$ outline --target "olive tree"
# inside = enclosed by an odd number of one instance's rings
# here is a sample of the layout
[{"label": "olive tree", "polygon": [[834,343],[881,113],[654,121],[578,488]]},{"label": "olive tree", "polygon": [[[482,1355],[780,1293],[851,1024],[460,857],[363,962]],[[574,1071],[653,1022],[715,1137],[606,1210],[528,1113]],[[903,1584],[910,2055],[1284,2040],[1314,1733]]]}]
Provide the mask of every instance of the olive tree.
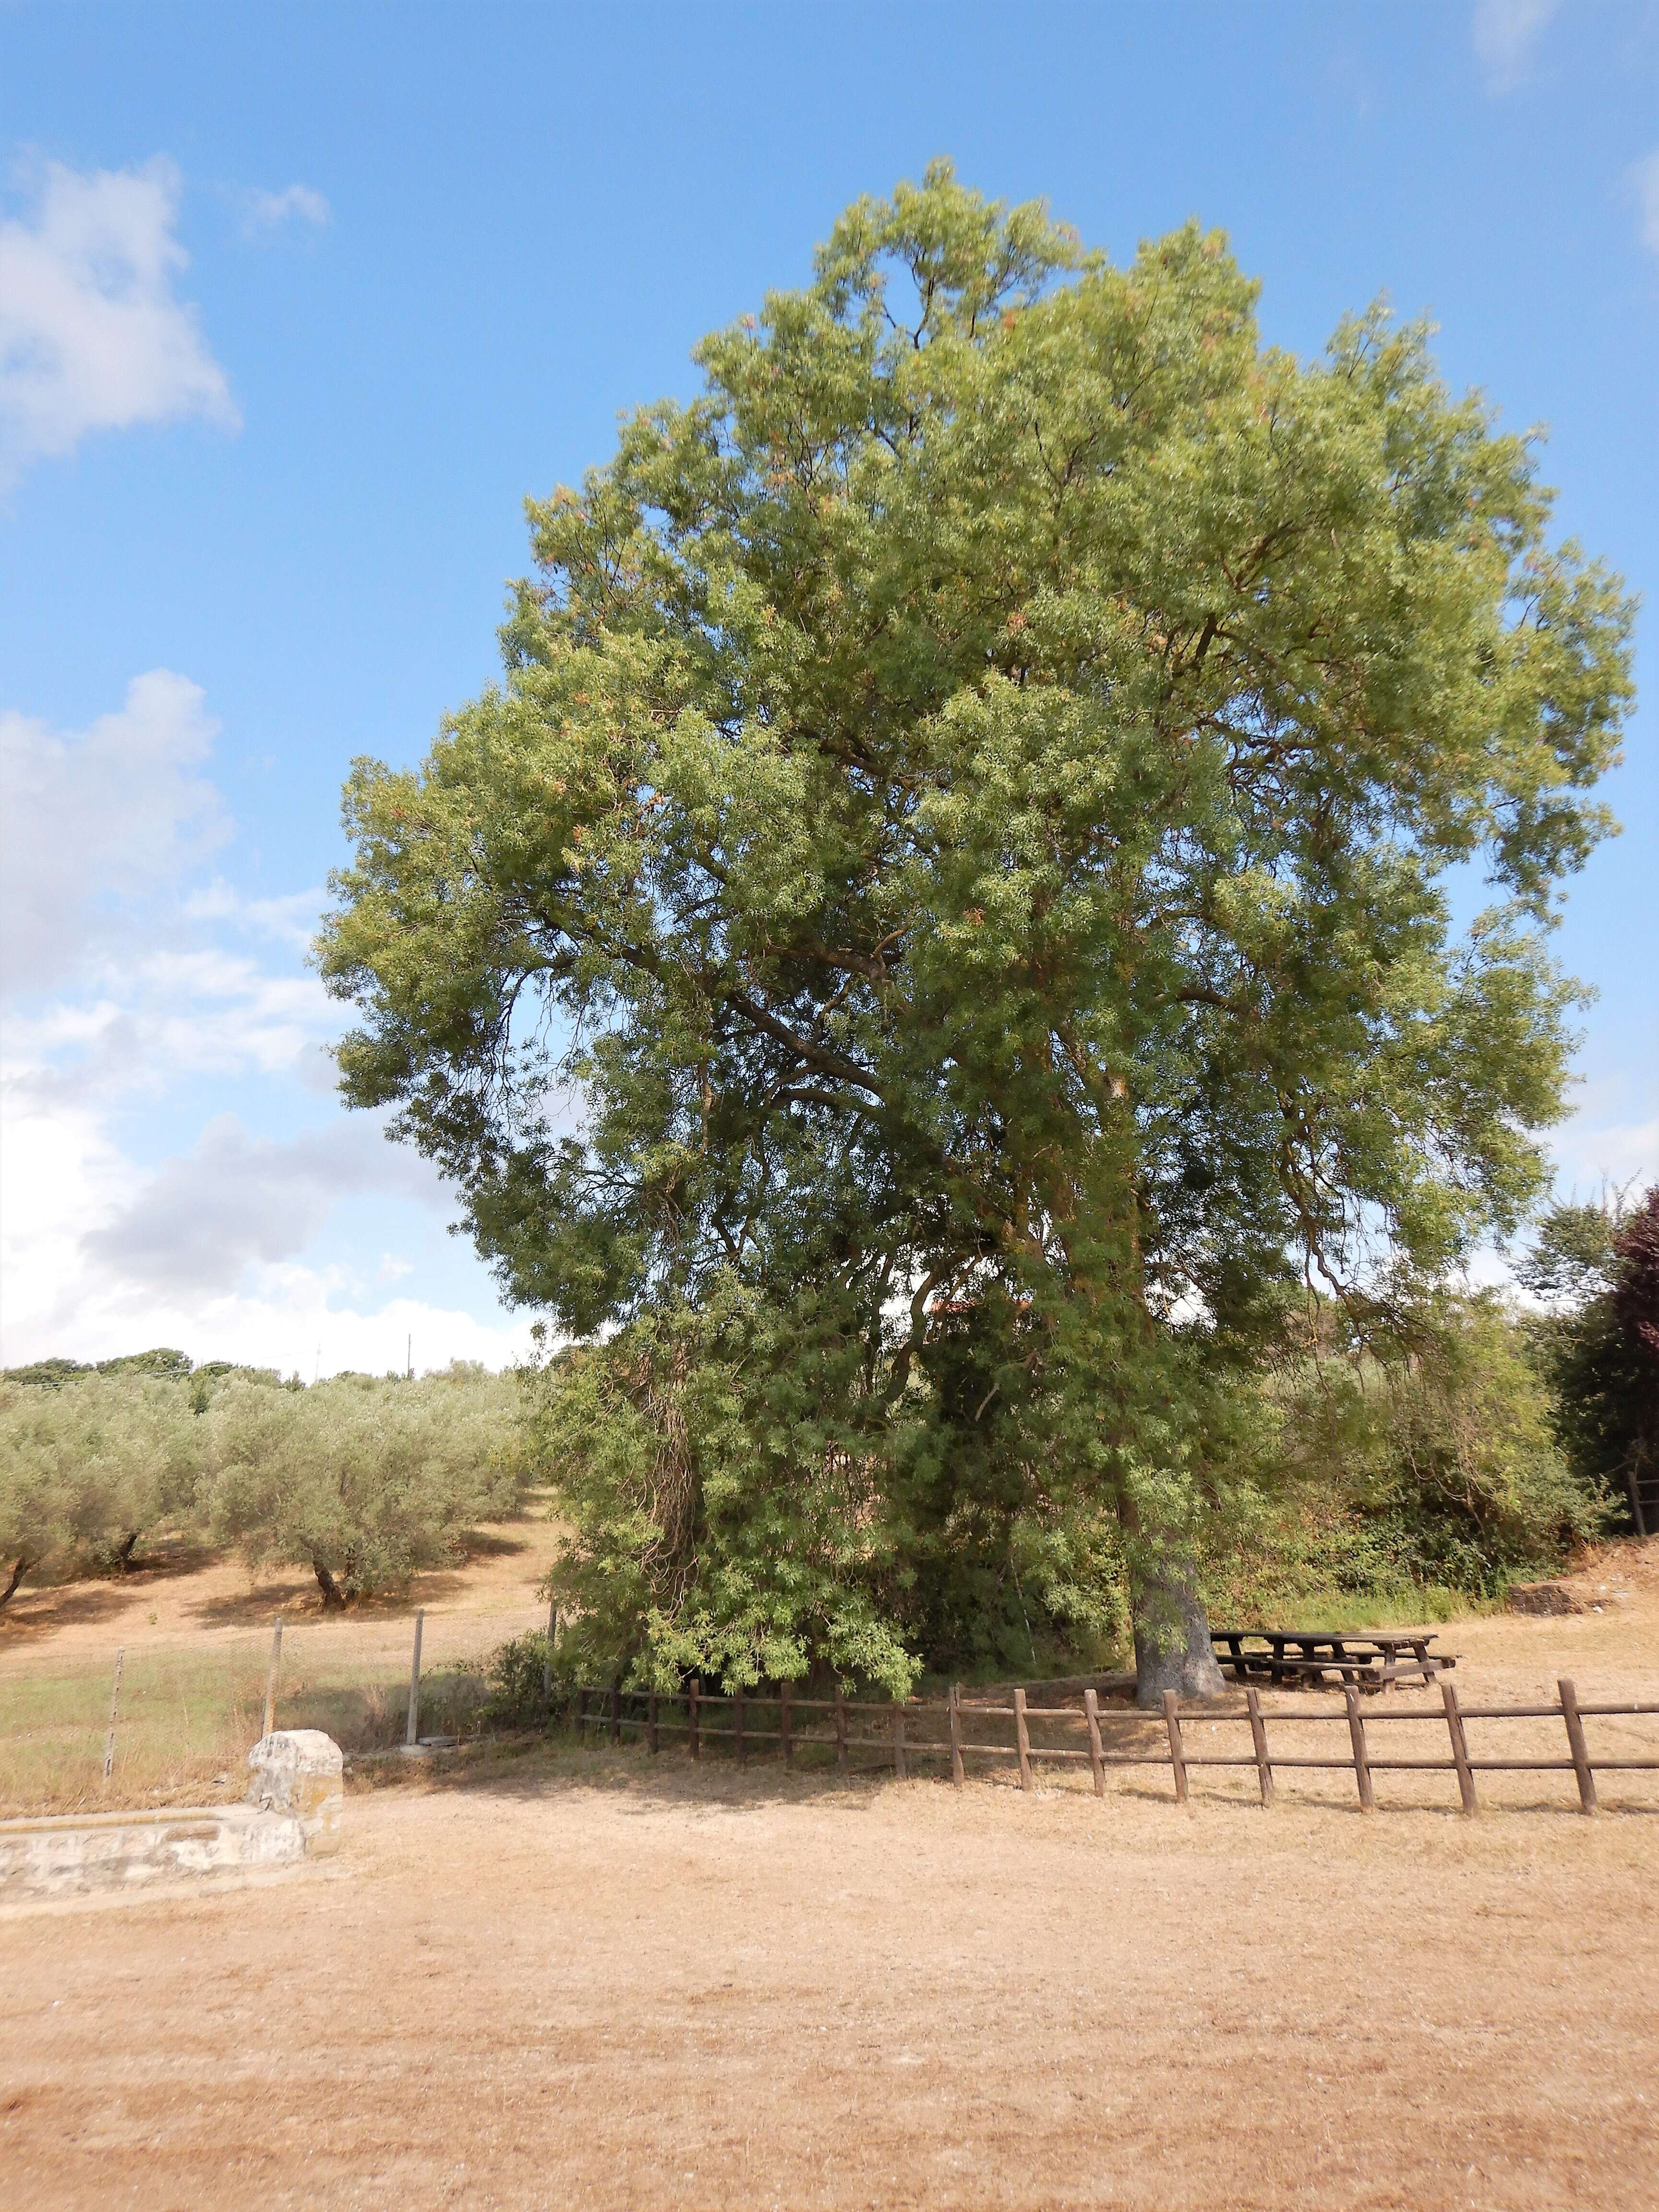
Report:
[{"label": "olive tree", "polygon": [[456,1560],[471,1525],[511,1514],[521,1493],[509,1441],[515,1388],[512,1381],[465,1370],[416,1382],[344,1376],[301,1390],[234,1377],[222,1386],[203,1419],[210,1437],[211,1472],[203,1503],[216,1540],[237,1545],[250,1565],[295,1564],[313,1571],[326,1611],[407,1580],[413,1569]]},{"label": "olive tree", "polygon": [[8,1602],[27,1575],[130,1565],[137,1545],[145,1531],[193,1520],[204,1442],[185,1382],[137,1369],[127,1372],[75,1373],[56,1384],[0,1382],[0,1565],[5,1574],[0,1604]]}]

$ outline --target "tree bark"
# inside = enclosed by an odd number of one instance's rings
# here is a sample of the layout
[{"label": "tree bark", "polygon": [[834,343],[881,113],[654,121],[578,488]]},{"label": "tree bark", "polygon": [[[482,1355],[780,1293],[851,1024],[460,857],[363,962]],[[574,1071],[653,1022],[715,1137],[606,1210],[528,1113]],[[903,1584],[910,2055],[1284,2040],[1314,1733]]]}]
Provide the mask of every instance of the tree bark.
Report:
[{"label": "tree bark", "polygon": [[3,1593],[0,1595],[0,1609],[9,1602],[29,1568],[30,1563],[27,1555],[24,1554],[16,1559]]},{"label": "tree bark", "polygon": [[1166,1690],[1183,1698],[1210,1698],[1223,1695],[1226,1686],[1214,1656],[1206,1614],[1196,1592],[1191,1564],[1176,1557],[1162,1567],[1137,1576],[1131,1593],[1137,1675],[1136,1702],[1140,1708],[1158,1710]]},{"label": "tree bark", "polygon": [[314,1574],[321,1592],[324,1610],[327,1612],[346,1609],[346,1601],[331,1571],[319,1559],[313,1558],[312,1562]]},{"label": "tree bark", "polygon": [[135,1528],[125,1536],[118,1548],[117,1558],[118,1571],[124,1574],[130,1570],[132,1553],[137,1540],[140,1531]]}]

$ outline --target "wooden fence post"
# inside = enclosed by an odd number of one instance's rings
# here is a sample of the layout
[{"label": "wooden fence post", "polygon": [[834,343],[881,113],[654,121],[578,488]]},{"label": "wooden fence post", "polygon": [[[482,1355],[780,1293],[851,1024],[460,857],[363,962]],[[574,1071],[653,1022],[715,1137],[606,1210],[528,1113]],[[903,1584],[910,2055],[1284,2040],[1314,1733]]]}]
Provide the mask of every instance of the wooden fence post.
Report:
[{"label": "wooden fence post", "polygon": [[1264,1719],[1257,1690],[1252,1685],[1246,1687],[1246,1698],[1258,1775],[1261,1806],[1265,1808],[1273,1805],[1274,1791],[1273,1773],[1268,1753]]},{"label": "wooden fence post", "polygon": [[654,1691],[649,1693],[647,1703],[647,1739],[648,1752],[655,1756],[659,1750],[659,1696]]},{"label": "wooden fence post", "polygon": [[264,1705],[262,1737],[268,1737],[274,1730],[283,1624],[280,1613],[275,1621]]},{"label": "wooden fence post", "polygon": [[836,1746],[836,1762],[838,1773],[845,1777],[848,1768],[848,1755],[844,1691],[838,1683],[835,1697],[835,1729]]},{"label": "wooden fence post", "polygon": [[419,1729],[420,1674],[424,1612],[422,1608],[417,1608],[415,1617],[405,1741],[406,1746],[412,1747],[417,1743]]},{"label": "wooden fence post", "polygon": [[948,1705],[951,1755],[952,1784],[961,1787],[964,1781],[964,1773],[960,1717],[960,1685],[952,1683],[949,1695]]},{"label": "wooden fence post", "polygon": [[614,1679],[609,1692],[609,1740],[614,1745],[619,1743],[621,1737],[621,1691],[619,1679]]},{"label": "wooden fence post", "polygon": [[780,1729],[782,1755],[787,1765],[793,1765],[793,1747],[791,1727],[792,1713],[792,1684],[786,1680],[781,1686],[780,1709]]},{"label": "wooden fence post", "polygon": [[543,1676],[544,1701],[545,1709],[550,1713],[553,1691],[553,1662],[557,1626],[557,1612],[556,1602],[550,1602],[548,1632],[548,1653],[544,1663]]},{"label": "wooden fence post", "polygon": [[908,1775],[908,1765],[906,1751],[904,1708],[896,1700],[893,1708],[893,1726],[892,1739],[895,1775],[898,1778],[906,1778]]},{"label": "wooden fence post", "polygon": [[1458,1780],[1463,1814],[1473,1815],[1479,1810],[1474,1773],[1470,1764],[1465,1729],[1455,1686],[1443,1673],[1439,1680],[1448,1727],[1453,1760]]},{"label": "wooden fence post", "polygon": [[734,1724],[736,1763],[741,1768],[746,1764],[746,1746],[744,1730],[744,1702],[743,1691],[740,1686],[735,1692],[732,1702]]},{"label": "wooden fence post", "polygon": [[1085,1686],[1084,1696],[1085,1712],[1087,1728],[1089,1753],[1094,1794],[1098,1797],[1103,1796],[1103,1771],[1102,1744],[1099,1726],[1097,1696],[1093,1686]]},{"label": "wooden fence post", "polygon": [[102,1778],[106,1783],[112,1778],[119,1692],[124,1664],[125,1647],[118,1647],[113,1678],[109,1719],[102,1769]]},{"label": "wooden fence post", "polygon": [[1360,1713],[1358,1692],[1351,1683],[1345,1683],[1343,1687],[1359,1803],[1362,1809],[1368,1812],[1374,1809],[1374,1796],[1363,1719]]},{"label": "wooden fence post", "polygon": [[1015,1686],[1014,1701],[1019,1784],[1022,1790],[1029,1790],[1032,1787],[1030,1744],[1025,1692],[1022,1686]]},{"label": "wooden fence post", "polygon": [[1176,1692],[1172,1690],[1165,1690],[1163,1694],[1162,1705],[1168,1737],[1176,1802],[1182,1804],[1188,1802],[1188,1781],[1180,1719],[1177,1712]]},{"label": "wooden fence post", "polygon": [[695,1760],[700,1759],[700,1745],[699,1710],[702,1686],[700,1677],[693,1677],[690,1685],[688,1707],[688,1736],[690,1756]]},{"label": "wooden fence post", "polygon": [[578,1688],[576,1694],[576,1730],[579,1745],[585,1744],[585,1729],[586,1712],[587,1691],[584,1688]]},{"label": "wooden fence post", "polygon": [[1579,1791],[1581,1813],[1593,1816],[1598,1808],[1595,1786],[1573,1681],[1562,1678],[1557,1686]]}]

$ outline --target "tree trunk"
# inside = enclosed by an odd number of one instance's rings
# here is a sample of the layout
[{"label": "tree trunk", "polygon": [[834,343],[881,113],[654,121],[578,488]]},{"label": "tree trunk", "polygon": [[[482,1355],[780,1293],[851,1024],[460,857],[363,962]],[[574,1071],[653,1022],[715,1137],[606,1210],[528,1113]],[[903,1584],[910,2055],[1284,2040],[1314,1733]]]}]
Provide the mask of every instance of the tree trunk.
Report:
[{"label": "tree trunk", "polygon": [[314,1574],[322,1595],[323,1609],[326,1612],[345,1610],[346,1601],[333,1575],[328,1567],[314,1556],[312,1562]]},{"label": "tree trunk", "polygon": [[27,1555],[24,1554],[16,1559],[3,1593],[0,1595],[0,1609],[9,1602],[27,1571],[30,1564]]},{"label": "tree trunk", "polygon": [[1132,1591],[1138,1706],[1156,1710],[1168,1690],[1184,1698],[1222,1696],[1226,1686],[1214,1656],[1206,1614],[1196,1593],[1190,1562],[1174,1557],[1160,1568],[1137,1576]]},{"label": "tree trunk", "polygon": [[118,1572],[124,1574],[131,1569],[132,1552],[141,1532],[135,1528],[125,1536],[118,1548],[117,1558]]}]

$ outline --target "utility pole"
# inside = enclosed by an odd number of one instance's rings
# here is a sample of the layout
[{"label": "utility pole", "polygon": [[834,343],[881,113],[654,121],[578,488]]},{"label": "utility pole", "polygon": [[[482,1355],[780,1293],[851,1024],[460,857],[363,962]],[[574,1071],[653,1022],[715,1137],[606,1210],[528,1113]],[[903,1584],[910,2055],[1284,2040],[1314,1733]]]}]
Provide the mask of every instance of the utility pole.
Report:
[{"label": "utility pole", "polygon": [[406,1337],[406,1368],[405,1371],[406,1380],[412,1380],[412,1333]]}]

